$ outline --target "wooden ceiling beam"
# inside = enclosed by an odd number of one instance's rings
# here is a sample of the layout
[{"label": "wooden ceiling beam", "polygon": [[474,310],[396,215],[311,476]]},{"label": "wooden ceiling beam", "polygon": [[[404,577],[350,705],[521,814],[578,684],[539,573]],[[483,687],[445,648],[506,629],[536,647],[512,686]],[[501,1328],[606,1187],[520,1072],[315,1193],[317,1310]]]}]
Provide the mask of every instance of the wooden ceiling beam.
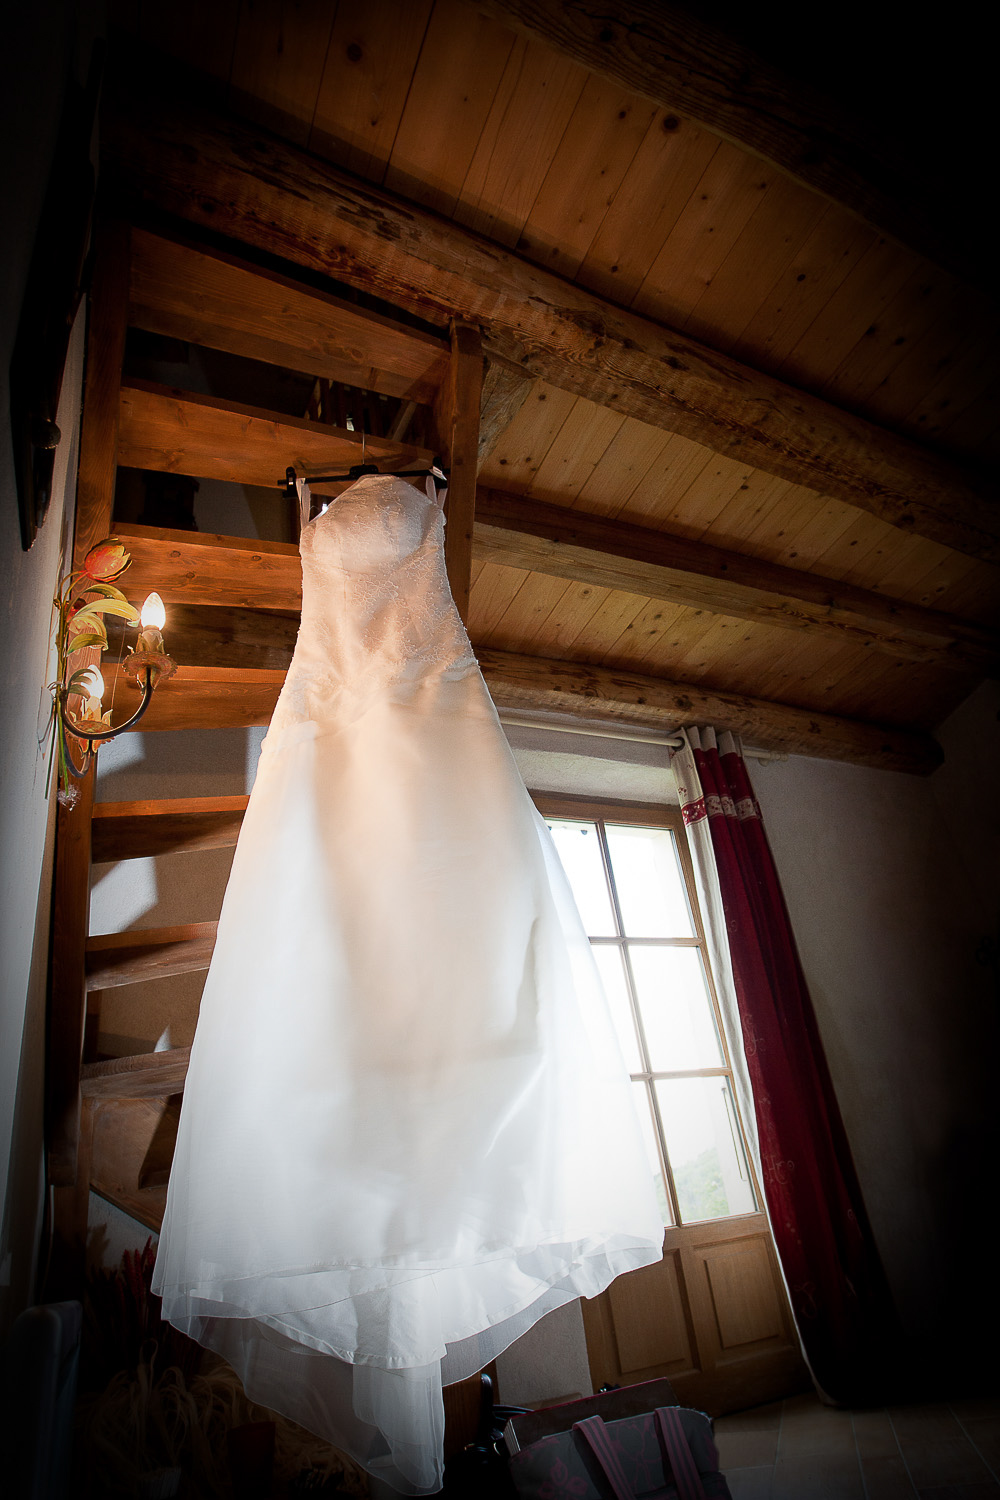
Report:
[{"label": "wooden ceiling beam", "polygon": [[836,639],[899,658],[996,676],[1000,667],[1000,635],[984,626],[896,600],[870,591],[697,541],[480,487],[476,516],[475,547],[476,558],[769,625]]},{"label": "wooden ceiling beam", "polygon": [[486,352],[556,386],[658,427],[676,432],[749,465],[854,505],[911,534],[922,535],[973,556],[1000,561],[1000,513],[993,486],[909,441],[769,377],[545,271],[422,208],[355,179],[254,127],[216,116],[179,94],[155,96],[149,91],[108,108],[102,163],[119,201],[165,211],[347,283],[444,327],[455,317],[481,324]]},{"label": "wooden ceiling beam", "polygon": [[430,405],[448,369],[448,342],[215,250],[138,228],[133,231],[130,288],[130,322],[138,328],[395,397]]},{"label": "wooden ceiling beam", "polygon": [[[119,462],[126,467],[175,473],[272,488],[277,506],[286,468],[293,465],[300,475],[340,472],[361,461],[361,433],[194,393],[179,391],[150,382],[134,381],[121,389]],[[384,438],[365,435],[365,452],[387,468],[427,465],[434,459],[430,451],[393,443]],[[329,487],[320,485],[316,492],[324,493]]]},{"label": "wooden ceiling beam", "polygon": [[[742,735],[759,747],[790,753],[926,775],[940,763],[942,756],[935,739],[923,732],[887,728],[755,698],[586,663],[562,661],[478,648],[477,653],[489,691],[499,707],[570,714],[584,720],[600,719],[664,730],[704,722]],[[159,686],[138,732],[199,728],[242,727],[269,723],[283,680],[283,673],[180,667],[174,677]],[[147,972],[157,959],[144,951],[134,960]],[[120,945],[146,936],[130,932],[112,940]],[[113,953],[101,969],[114,975]]]},{"label": "wooden ceiling beam", "polygon": [[702,14],[668,0],[618,0],[596,7],[581,0],[472,0],[476,8],[506,26],[548,46],[672,114],[680,114],[769,163],[886,234],[958,274],[976,280],[982,277],[985,262],[957,232],[954,217],[940,212],[904,151],[871,125],[862,99],[843,103],[790,76]]},{"label": "wooden ceiling beam", "polygon": [[216,939],[217,922],[211,921],[157,929],[142,929],[89,937],[86,946],[87,991],[108,989],[208,968]]}]

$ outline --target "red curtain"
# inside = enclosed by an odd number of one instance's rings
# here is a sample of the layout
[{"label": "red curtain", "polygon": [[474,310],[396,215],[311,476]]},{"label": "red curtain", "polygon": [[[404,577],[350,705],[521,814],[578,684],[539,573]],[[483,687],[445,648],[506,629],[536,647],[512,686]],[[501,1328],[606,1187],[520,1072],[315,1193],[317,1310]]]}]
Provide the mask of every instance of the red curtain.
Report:
[{"label": "red curtain", "polygon": [[830,1399],[845,1405],[880,1402],[898,1393],[903,1341],[868,1220],[771,852],[742,757],[712,748],[693,749],[704,796],[702,805],[684,809],[686,818],[707,816],[717,866],[758,1129],[765,1191],[776,1244],[806,1355],[818,1384]]}]

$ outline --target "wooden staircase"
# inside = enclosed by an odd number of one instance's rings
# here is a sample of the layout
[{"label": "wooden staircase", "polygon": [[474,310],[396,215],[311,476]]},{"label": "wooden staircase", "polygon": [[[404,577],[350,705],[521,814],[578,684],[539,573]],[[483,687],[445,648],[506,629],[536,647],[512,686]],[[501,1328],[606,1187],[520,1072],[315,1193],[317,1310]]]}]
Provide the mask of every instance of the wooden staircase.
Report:
[{"label": "wooden staircase", "polygon": [[[439,336],[300,284],[273,271],[181,237],[115,221],[99,227],[91,302],[74,554],[76,567],[93,543],[113,532],[123,539],[134,560],[120,583],[134,603],[156,588],[168,607],[167,641],[180,669],[158,688],[138,732],[268,724],[292,650],[302,577],[296,545],[114,523],[113,506],[118,465],[276,488],[290,464],[302,475],[343,471],[364,456],[387,469],[426,467],[436,454],[450,467],[446,559],[455,600],[465,616],[469,593],[482,360],[477,330],[456,324]],[[97,1055],[100,995],[108,989],[208,969],[218,924],[210,921],[156,929],[89,933],[90,865],[235,845],[248,799],[236,796],[97,803],[93,770],[77,786],[78,798],[58,809],[47,1097],[48,1174],[54,1191],[54,1241],[48,1295],[71,1295],[80,1287],[91,1188],[152,1228],[160,1227],[178,1111],[190,1054],[187,1046],[108,1059]],[[331,384],[338,382],[398,403],[393,431],[429,432],[434,446],[426,447],[203,395],[121,377],[129,326],[316,376],[324,396],[310,409],[328,416]],[[119,717],[132,689],[104,663]],[[79,652],[73,668],[95,658]]]}]

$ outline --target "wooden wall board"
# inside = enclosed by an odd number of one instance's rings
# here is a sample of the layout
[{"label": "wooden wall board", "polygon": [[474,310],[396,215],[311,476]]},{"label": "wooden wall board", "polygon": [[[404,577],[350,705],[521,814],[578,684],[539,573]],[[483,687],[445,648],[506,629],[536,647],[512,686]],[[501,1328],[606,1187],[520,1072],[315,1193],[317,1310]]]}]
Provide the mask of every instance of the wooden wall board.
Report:
[{"label": "wooden wall board", "polygon": [[328,50],[335,8],[328,0],[253,0],[252,4],[242,5],[230,72],[230,105],[245,112],[262,124],[303,146],[308,144],[312,119]]},{"label": "wooden wall board", "polygon": [[[286,466],[294,466],[301,475],[341,472],[361,459],[361,435],[347,430],[189,392],[176,391],[150,382],[133,381],[121,391],[120,463],[128,467],[171,472],[271,488],[283,482]],[[387,467],[429,466],[433,458],[431,451],[392,443],[385,438],[366,437],[367,453]]]},{"label": "wooden wall board", "polygon": [[447,369],[448,340],[432,336],[233,257],[183,241],[135,229],[131,264],[130,323],[137,327],[295,370],[426,404],[432,402]]},{"label": "wooden wall board", "polygon": [[338,4],[311,124],[308,148],[365,178],[381,182],[390,157],[432,7],[432,0],[366,0],[365,5]]},{"label": "wooden wall board", "polygon": [[552,162],[552,140],[564,136],[588,77],[574,62],[553,56],[550,50],[520,37],[515,39],[462,187],[454,215],[457,222],[501,244],[515,246]]}]

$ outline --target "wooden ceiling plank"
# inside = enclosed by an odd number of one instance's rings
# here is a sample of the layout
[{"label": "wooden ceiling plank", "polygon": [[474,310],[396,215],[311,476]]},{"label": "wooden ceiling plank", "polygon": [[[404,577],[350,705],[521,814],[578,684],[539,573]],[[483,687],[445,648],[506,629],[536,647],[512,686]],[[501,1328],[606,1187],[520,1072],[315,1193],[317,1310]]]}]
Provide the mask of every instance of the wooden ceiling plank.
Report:
[{"label": "wooden ceiling plank", "polygon": [[291,7],[287,0],[255,0],[254,4],[242,7],[231,69],[229,98],[231,107],[302,146],[308,144],[330,37],[334,11],[328,0],[295,0]]},{"label": "wooden ceiling plank", "polygon": [[[177,391],[148,382],[135,381],[121,389],[119,462],[127,467],[176,473],[273,488],[276,496],[287,466],[294,466],[300,475],[340,472],[361,459],[361,434],[190,392]],[[387,468],[429,465],[434,456],[430,451],[397,444],[369,435],[365,440],[367,454]]]},{"label": "wooden ceiling plank", "polygon": [[136,327],[325,378],[424,403],[431,403],[447,369],[448,340],[434,337],[218,251],[139,229],[134,231],[131,270],[130,320]]},{"label": "wooden ceiling plank", "polygon": [[766,300],[826,213],[826,205],[805,195],[779,174],[771,183],[679,326],[694,337],[702,338],[724,352],[729,352],[735,340],[732,330],[738,328],[747,306],[758,306]]},{"label": "wooden ceiling plank", "polygon": [[885,148],[883,135],[869,125],[856,100],[842,106],[791,79],[743,43],[681,4],[589,6],[582,0],[475,0],[477,8],[660,106],[675,110],[775,165],[804,186],[840,204],[866,221],[946,265],[965,273],[979,265],[952,227],[939,221],[904,160]]},{"label": "wooden ceiling plank", "polygon": [[831,205],[775,284],[738,331],[727,351],[734,357],[775,374],[840,286],[871,250],[876,240],[874,231]]},{"label": "wooden ceiling plank", "polygon": [[542,460],[580,399],[571,393],[560,391],[540,380],[535,381],[531,392],[482,464],[479,474],[516,493],[526,492]]},{"label": "wooden ceiling plank", "polygon": [[583,583],[571,582],[536,638],[535,647],[538,654],[563,657],[571,655],[581,634],[600,612],[611,595],[611,591]]},{"label": "wooden ceiling plank", "polygon": [[388,163],[426,31],[433,0],[370,0],[364,5],[338,5],[310,130],[309,149],[360,176],[381,181]]},{"label": "wooden ceiling plank", "polygon": [[235,846],[248,801],[246,796],[144,800],[95,804],[91,829],[92,857],[95,864],[162,855]]},{"label": "wooden ceiling plank", "polygon": [[452,215],[515,41],[510,32],[456,0],[436,0],[412,77],[383,182],[389,190],[410,196],[427,208],[444,215]]},{"label": "wooden ceiling plank", "polygon": [[486,560],[478,580],[471,593],[469,627],[470,635],[476,639],[487,639],[494,628],[529,577],[527,570],[492,563]]},{"label": "wooden ceiling plank", "polygon": [[653,123],[655,110],[630,92],[610,85],[589,74],[575,109],[559,142],[521,232],[517,247],[526,257],[567,278],[574,278],[604,220],[610,202]]},{"label": "wooden ceiling plank", "polygon": [[635,486],[626,502],[614,512],[615,517],[638,524],[662,525],[681,498],[705,471],[715,456],[711,450],[678,435],[667,433],[667,442],[660,455]]},{"label": "wooden ceiling plank", "polygon": [[547,452],[537,466],[527,489],[527,495],[539,498],[560,497],[572,503],[590,479],[626,420],[620,413],[579,400],[553,440]]},{"label": "wooden ceiling plank", "polygon": [[762,164],[751,164],[755,169],[748,175],[746,157],[739,149],[722,141],[708,163],[706,169],[646,273],[630,305],[634,312],[679,326],[699,298],[772,186],[773,176]]},{"label": "wooden ceiling plank", "polygon": [[108,989],[208,968],[214,947],[218,923],[213,921],[154,929],[137,929],[120,933],[88,937],[86,962],[88,991]]},{"label": "wooden ceiling plank", "polygon": [[501,708],[573,713],[578,719],[609,719],[660,728],[707,722],[739,733],[756,745],[795,753],[926,774],[941,762],[940,747],[928,736],[854,722],[832,716],[780,706],[738,694],[720,693],[638,674],[614,671],[596,666],[486,650],[479,656],[491,694]]},{"label": "wooden ceiling plank", "polygon": [[726,448],[730,456],[882,516],[905,530],[928,535],[973,555],[1000,556],[1000,511],[988,498],[989,486],[916,446],[698,346],[696,342],[619,309],[433,216],[352,181],[331,167],[233,121],[208,119],[194,104],[156,101],[146,93],[138,121],[112,109],[102,157],[118,189],[257,245],[352,283],[427,317],[461,316],[484,325],[486,347],[521,363],[526,372],[657,426]]},{"label": "wooden ceiling plank", "polygon": [[588,75],[570,60],[553,56],[550,50],[524,38],[516,38],[461,190],[454,216],[458,223],[501,244],[515,247],[556,151],[577,106]]},{"label": "wooden ceiling plank", "polygon": [[627,417],[590,476],[571,503],[571,507],[612,517],[628,507],[632,497],[653,471],[663,465],[670,438],[669,434]]},{"label": "wooden ceiling plank", "polygon": [[544,632],[545,624],[571,586],[565,579],[534,573],[529,576],[511,604],[490,633],[491,644],[498,649],[526,649],[533,645],[537,635]]},{"label": "wooden ceiling plank", "polygon": [[622,306],[629,306],[683,209],[719,147],[719,139],[670,111],[658,112],[624,177],[575,277],[592,291]]}]

